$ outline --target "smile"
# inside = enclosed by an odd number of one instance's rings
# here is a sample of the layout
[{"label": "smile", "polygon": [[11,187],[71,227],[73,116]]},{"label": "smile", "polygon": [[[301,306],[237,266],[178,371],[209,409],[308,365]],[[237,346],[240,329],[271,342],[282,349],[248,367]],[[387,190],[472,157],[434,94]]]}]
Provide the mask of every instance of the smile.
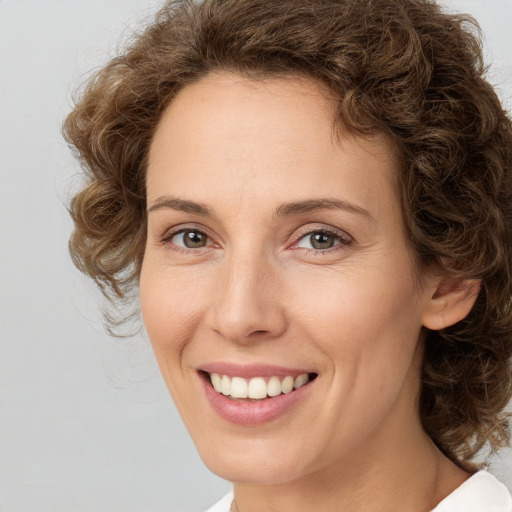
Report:
[{"label": "smile", "polygon": [[199,372],[206,397],[212,408],[223,420],[243,426],[255,426],[270,422],[300,409],[296,407],[305,397],[319,375],[305,371],[268,366],[243,366],[224,364],[220,363],[201,368]]},{"label": "smile", "polygon": [[278,396],[282,394],[287,394],[302,387],[309,382],[313,375],[306,373],[301,374],[296,377],[288,376],[281,378],[277,376],[265,377],[258,376],[248,379],[238,376],[230,377],[226,375],[220,375],[212,372],[209,376],[211,383],[216,392],[233,399],[244,399],[261,400]]}]

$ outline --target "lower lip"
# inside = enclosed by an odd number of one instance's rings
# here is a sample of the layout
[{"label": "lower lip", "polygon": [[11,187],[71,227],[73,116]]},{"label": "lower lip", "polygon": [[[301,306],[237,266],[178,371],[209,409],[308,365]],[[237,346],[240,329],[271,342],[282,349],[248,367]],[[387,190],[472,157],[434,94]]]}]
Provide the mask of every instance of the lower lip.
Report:
[{"label": "lower lip", "polygon": [[275,397],[265,399],[260,401],[252,402],[240,400],[233,400],[215,391],[211,385],[208,378],[200,378],[202,379],[206,395],[217,414],[228,422],[246,426],[259,425],[269,422],[284,414],[295,406],[304,396],[307,392],[312,382],[310,382],[302,387],[287,394],[282,394]]}]

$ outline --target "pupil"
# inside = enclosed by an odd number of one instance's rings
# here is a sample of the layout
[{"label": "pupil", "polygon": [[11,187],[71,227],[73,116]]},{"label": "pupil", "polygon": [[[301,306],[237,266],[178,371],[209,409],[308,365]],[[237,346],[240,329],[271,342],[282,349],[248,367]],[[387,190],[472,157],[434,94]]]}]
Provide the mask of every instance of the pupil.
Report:
[{"label": "pupil", "polygon": [[311,236],[311,245],[316,249],[327,249],[333,247],[334,243],[334,239],[333,235],[328,234],[324,233],[316,233]]},{"label": "pupil", "polygon": [[195,248],[202,247],[206,245],[206,236],[202,233],[191,231],[186,231],[184,234],[184,245],[189,248]]}]

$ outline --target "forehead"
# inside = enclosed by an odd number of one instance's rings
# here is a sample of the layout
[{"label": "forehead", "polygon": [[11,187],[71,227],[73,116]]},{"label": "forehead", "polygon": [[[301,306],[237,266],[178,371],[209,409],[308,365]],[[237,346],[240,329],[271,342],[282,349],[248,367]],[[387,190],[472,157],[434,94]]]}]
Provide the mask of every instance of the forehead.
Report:
[{"label": "forehead", "polygon": [[[312,144],[320,141],[324,146],[331,142],[334,123],[336,103],[333,98],[329,96],[326,88],[316,81],[296,76],[286,76],[269,79],[253,79],[226,72],[214,72],[181,90],[172,101],[164,113],[152,142],[150,157],[150,163],[162,141],[166,146],[175,138],[179,139],[180,143],[193,144],[196,139],[201,141],[201,150],[205,153],[209,148],[208,140],[218,148],[222,141],[226,146],[235,144],[239,151],[255,142],[254,135],[260,144],[269,144],[276,145],[289,135],[289,130],[293,129],[297,143],[304,144],[306,136]],[[310,130],[311,124],[315,124],[315,131]]]},{"label": "forehead", "polygon": [[383,137],[359,138],[343,128],[334,131],[336,117],[337,101],[326,87],[314,80],[302,77],[292,76],[258,80],[224,72],[211,74],[181,90],[166,109],[157,129],[150,148],[147,182],[148,201],[156,198],[162,189],[171,188],[183,194],[193,181],[195,195],[207,197],[222,188],[232,194],[255,200],[258,192],[267,198],[279,194],[298,196],[289,199],[299,200],[310,197],[318,189],[318,195],[328,196],[334,182],[338,185],[338,191],[357,196],[352,198],[370,203],[382,192],[382,186],[394,188],[395,165],[392,153]]}]

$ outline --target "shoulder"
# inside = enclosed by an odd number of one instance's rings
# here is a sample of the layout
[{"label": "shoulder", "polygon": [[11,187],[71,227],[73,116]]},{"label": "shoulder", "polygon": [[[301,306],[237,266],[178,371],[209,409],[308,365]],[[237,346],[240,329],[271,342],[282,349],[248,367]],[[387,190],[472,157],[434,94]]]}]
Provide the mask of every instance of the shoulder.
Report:
[{"label": "shoulder", "polygon": [[230,492],[227,494],[211,507],[204,512],[229,512],[233,498],[233,492]]},{"label": "shoulder", "polygon": [[492,475],[485,471],[478,471],[451,494],[442,501],[432,512],[512,512],[512,498],[507,488]]}]

